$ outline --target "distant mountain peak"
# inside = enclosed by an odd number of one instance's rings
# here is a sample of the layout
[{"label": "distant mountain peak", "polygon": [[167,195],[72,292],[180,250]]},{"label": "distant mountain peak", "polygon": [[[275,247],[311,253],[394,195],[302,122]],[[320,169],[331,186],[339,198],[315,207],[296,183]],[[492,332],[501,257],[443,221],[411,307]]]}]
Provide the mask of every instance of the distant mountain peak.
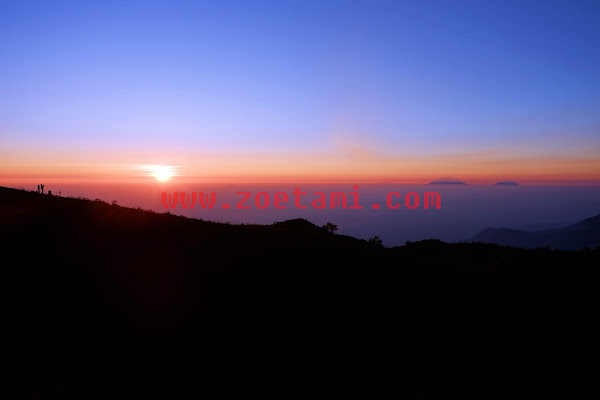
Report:
[{"label": "distant mountain peak", "polygon": [[466,183],[451,177],[443,177],[429,183],[430,184],[466,184]]},{"label": "distant mountain peak", "polygon": [[498,182],[494,185],[509,185],[518,186],[519,184],[512,180],[505,180],[503,181]]}]

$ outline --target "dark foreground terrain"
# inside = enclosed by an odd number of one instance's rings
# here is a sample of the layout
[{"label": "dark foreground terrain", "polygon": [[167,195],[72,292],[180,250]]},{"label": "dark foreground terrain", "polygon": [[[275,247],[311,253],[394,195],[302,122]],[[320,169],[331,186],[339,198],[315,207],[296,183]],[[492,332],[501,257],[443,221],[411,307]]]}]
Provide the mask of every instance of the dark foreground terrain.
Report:
[{"label": "dark foreground terrain", "polygon": [[4,339],[18,390],[26,396],[63,398],[118,397],[125,393],[139,396],[163,392],[176,399],[175,392],[204,396],[216,389],[222,394],[232,391],[256,395],[275,394],[284,399],[299,392],[309,396],[383,393],[402,398],[532,398],[558,394],[569,399],[595,389],[597,376],[599,249],[568,253],[546,249],[527,250],[487,244],[447,244],[433,239],[388,249],[360,240],[330,233],[301,219],[267,226],[219,224],[88,201],[0,188],[0,227],[6,312],[3,325],[10,339]]}]

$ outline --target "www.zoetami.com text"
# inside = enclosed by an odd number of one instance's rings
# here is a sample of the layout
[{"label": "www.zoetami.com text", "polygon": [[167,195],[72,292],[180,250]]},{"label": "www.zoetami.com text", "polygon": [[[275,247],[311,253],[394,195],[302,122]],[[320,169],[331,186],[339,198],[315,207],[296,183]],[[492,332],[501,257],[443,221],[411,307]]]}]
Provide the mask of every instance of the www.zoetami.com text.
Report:
[{"label": "www.zoetami.com text", "polygon": [[217,192],[196,192],[182,191],[162,192],[161,199],[164,209],[193,209],[197,208],[208,209],[220,208],[227,209],[233,208],[242,209],[265,209],[269,208],[284,209],[291,207],[298,209],[334,209],[338,208],[345,209],[362,209],[366,208],[379,209],[384,207],[390,209],[396,209],[403,207],[410,209],[422,208],[427,209],[432,208],[441,209],[441,195],[437,192],[425,192],[421,195],[416,192],[408,192],[404,194],[397,192],[389,192],[382,203],[373,203],[368,206],[360,203],[358,185],[353,185],[353,191],[347,193],[339,191],[331,192],[303,192],[300,187],[295,187],[294,191],[290,194],[281,191],[270,194],[266,192],[236,192],[238,198],[233,204],[229,202],[217,204]]}]

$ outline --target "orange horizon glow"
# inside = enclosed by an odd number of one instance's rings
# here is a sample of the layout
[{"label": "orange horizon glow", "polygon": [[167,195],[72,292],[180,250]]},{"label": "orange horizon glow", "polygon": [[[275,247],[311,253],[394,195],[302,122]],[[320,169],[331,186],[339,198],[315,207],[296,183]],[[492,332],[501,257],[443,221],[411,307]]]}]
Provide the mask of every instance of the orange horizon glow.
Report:
[{"label": "orange horizon glow", "polygon": [[480,170],[478,175],[466,172],[450,173],[446,171],[414,174],[406,173],[402,174],[380,173],[341,173],[330,175],[326,173],[318,174],[287,174],[283,173],[275,174],[258,173],[252,174],[195,174],[188,172],[181,175],[173,175],[160,169],[142,176],[138,173],[125,171],[108,173],[97,171],[77,172],[67,173],[63,171],[50,172],[47,167],[39,171],[4,173],[0,172],[0,184],[5,183],[15,184],[20,183],[52,182],[61,183],[150,183],[165,184],[188,183],[330,183],[386,183],[409,184],[425,184],[438,179],[443,176],[451,176],[468,184],[493,184],[501,181],[512,180],[522,185],[600,185],[600,179],[597,174],[584,173],[577,175],[556,172],[515,174],[506,173],[498,174],[490,170],[487,174]]},{"label": "orange horizon glow", "polygon": [[500,181],[512,180],[525,185],[600,185],[600,160],[595,149],[590,148],[585,151],[537,154],[529,154],[512,149],[458,153],[411,155],[399,156],[382,153],[361,153],[342,151],[303,152],[197,153],[182,150],[121,152],[90,151],[82,152],[57,151],[52,153],[32,151],[0,151],[0,182],[9,184],[49,182],[80,183],[156,183],[165,184],[206,182],[211,183],[393,183],[424,184],[447,175],[470,184],[493,184]]}]

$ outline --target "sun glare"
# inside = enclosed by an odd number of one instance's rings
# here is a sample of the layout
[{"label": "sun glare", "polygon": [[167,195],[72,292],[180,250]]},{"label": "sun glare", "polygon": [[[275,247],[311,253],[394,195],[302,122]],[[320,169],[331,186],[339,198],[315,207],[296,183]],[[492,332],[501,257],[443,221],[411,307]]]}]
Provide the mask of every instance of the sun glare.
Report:
[{"label": "sun glare", "polygon": [[158,165],[147,166],[147,170],[148,170],[151,176],[155,177],[158,181],[165,182],[175,175],[174,167],[170,166]]}]

